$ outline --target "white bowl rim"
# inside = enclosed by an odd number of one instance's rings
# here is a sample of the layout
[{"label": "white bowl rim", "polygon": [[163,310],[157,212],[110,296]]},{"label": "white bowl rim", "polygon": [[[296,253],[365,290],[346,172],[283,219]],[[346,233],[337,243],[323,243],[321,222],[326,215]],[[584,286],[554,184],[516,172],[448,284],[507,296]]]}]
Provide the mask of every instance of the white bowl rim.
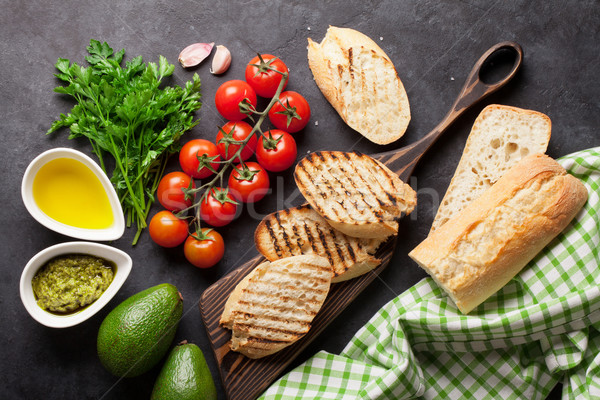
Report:
[{"label": "white bowl rim", "polygon": [[[125,221],[122,208],[115,190],[108,177],[96,162],[88,156],[80,151],[71,148],[59,147],[45,151],[32,160],[28,166],[23,176],[21,188],[22,199],[28,212],[41,224],[49,229],[67,236],[84,240],[109,241],[118,239],[123,235],[125,228]],[[88,229],[71,226],[52,219],[41,210],[34,200],[32,190],[34,178],[40,168],[48,162],[58,158],[70,158],[81,162],[89,168],[99,179],[103,186],[108,197],[113,214],[113,223],[110,227],[103,229]]]},{"label": "white bowl rim", "polygon": [[[131,271],[132,267],[132,258],[122,250],[103,244],[92,242],[75,241],[57,244],[49,247],[39,252],[31,258],[23,270],[20,280],[20,296],[23,304],[30,315],[37,321],[43,325],[54,328],[64,328],[76,325],[88,319],[95,314],[109,302],[121,288]],[[31,281],[36,272],[47,262],[54,257],[68,254],[87,254],[106,259],[113,262],[117,265],[117,270],[112,282],[104,293],[95,301],[82,310],[71,314],[61,315],[53,314],[42,309],[37,303],[34,296]]]}]

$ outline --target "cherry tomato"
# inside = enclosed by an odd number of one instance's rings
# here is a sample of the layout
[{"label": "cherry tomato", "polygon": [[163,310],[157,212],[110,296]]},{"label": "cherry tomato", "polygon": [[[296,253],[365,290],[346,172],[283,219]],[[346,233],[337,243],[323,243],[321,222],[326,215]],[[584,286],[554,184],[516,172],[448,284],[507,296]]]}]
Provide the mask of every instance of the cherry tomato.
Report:
[{"label": "cherry tomato", "polygon": [[254,109],[257,104],[257,99],[255,91],[248,83],[241,80],[231,80],[222,84],[217,90],[215,96],[215,101],[217,109],[222,116],[228,120],[237,121],[241,120],[247,117],[247,115],[240,111],[240,103],[246,98]]},{"label": "cherry tomato", "polygon": [[165,209],[172,211],[179,211],[191,206],[194,198],[186,198],[186,196],[182,189],[195,188],[195,184],[190,176],[182,172],[177,171],[166,174],[159,183],[157,190],[157,196],[160,203]]},{"label": "cherry tomato", "polygon": [[[246,139],[249,135],[253,135],[244,146],[240,154],[241,160],[246,160],[254,154],[257,144],[257,138],[252,132],[252,126],[243,121],[229,121],[222,127],[220,129],[216,137],[217,148],[221,156],[224,160],[228,160],[235,155],[235,154],[242,145],[231,143],[234,141],[240,142]],[[236,161],[240,161],[238,158]]]},{"label": "cherry tomato", "polygon": [[228,186],[232,194],[236,200],[246,203],[253,203],[262,199],[268,192],[270,184],[268,174],[265,169],[255,162],[248,162],[243,166],[238,164],[233,170],[230,175],[228,182]]},{"label": "cherry tomato", "polygon": [[284,130],[287,132],[292,133],[299,131],[306,126],[310,118],[311,112],[309,104],[303,96],[296,92],[292,91],[281,92],[279,98],[279,102],[275,103],[269,111],[268,115],[271,122],[276,128]]},{"label": "cherry tomato", "polygon": [[185,241],[188,235],[188,223],[183,219],[176,217],[171,211],[163,210],[153,216],[149,224],[149,232],[152,239],[155,243],[163,247],[171,248],[179,245]]},{"label": "cherry tomato", "polygon": [[210,166],[216,172],[219,168],[219,161],[221,160],[217,146],[213,143],[204,139],[193,139],[184,144],[179,154],[179,160],[182,170],[192,178],[199,179],[207,178],[214,173],[207,167]]},{"label": "cherry tomato", "polygon": [[216,187],[211,190],[206,197],[200,204],[200,219],[208,224],[216,227],[220,227],[228,224],[235,218],[237,209],[237,204],[231,193],[226,189]]},{"label": "cherry tomato", "polygon": [[282,130],[274,129],[265,134],[266,138],[262,135],[259,139],[256,151],[256,156],[258,163],[268,171],[279,172],[287,169],[293,165],[296,159],[297,153],[297,147],[294,138],[288,133]]},{"label": "cherry tomato", "polygon": [[[274,96],[283,77],[282,73],[288,73],[288,68],[285,63],[278,58],[270,54],[265,54],[254,57],[247,65],[245,71],[245,79],[259,96],[270,98]],[[287,84],[289,79],[286,79],[283,89]]]},{"label": "cherry tomato", "polygon": [[186,239],[184,246],[184,254],[187,260],[193,265],[199,268],[210,268],[221,260],[224,254],[224,241],[221,235],[213,229],[203,228],[199,236],[191,235]]}]

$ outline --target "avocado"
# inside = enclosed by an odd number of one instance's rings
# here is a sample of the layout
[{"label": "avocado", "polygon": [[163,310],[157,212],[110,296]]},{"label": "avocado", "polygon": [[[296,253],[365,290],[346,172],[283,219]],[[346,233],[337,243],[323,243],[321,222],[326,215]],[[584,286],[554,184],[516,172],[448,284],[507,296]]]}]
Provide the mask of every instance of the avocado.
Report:
[{"label": "avocado", "polygon": [[198,346],[184,341],[179,344],[171,351],[164,364],[156,380],[150,400],[210,400],[217,399],[217,394],[215,385],[213,379],[202,352]]},{"label": "avocado", "polygon": [[102,364],[109,372],[120,377],[133,377],[141,375],[156,365],[167,352],[173,340],[183,309],[183,299],[175,286],[166,283],[149,288],[130,297],[113,309],[104,319],[99,329],[97,341],[97,348],[99,357]]}]

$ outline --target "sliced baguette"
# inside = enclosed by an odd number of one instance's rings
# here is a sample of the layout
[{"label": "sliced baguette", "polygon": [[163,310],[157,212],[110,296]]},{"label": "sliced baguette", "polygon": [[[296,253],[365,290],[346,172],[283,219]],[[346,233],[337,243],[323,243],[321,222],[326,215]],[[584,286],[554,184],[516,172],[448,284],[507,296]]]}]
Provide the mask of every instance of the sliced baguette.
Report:
[{"label": "sliced baguette", "polygon": [[490,105],[483,109],[475,121],[466,143],[463,153],[451,182],[441,202],[431,228],[431,232],[438,228],[480,195],[493,184],[511,167],[528,154],[545,153],[551,134],[551,122],[549,117],[539,112],[501,105]]},{"label": "sliced baguette", "polygon": [[429,273],[442,289],[446,291],[462,313],[468,313],[505,285],[558,234],[565,228],[587,200],[588,193],[584,185],[576,178],[568,173],[555,161],[546,155],[534,154],[524,158],[510,169],[489,189],[429,236],[409,253],[410,257]]},{"label": "sliced baguette", "polygon": [[281,259],[273,262],[267,261],[259,265],[243,280],[239,283],[230,296],[221,319],[221,324],[232,329],[231,349],[241,353],[250,358],[259,358],[270,355],[294,343],[308,332],[314,318],[320,309],[329,291],[332,275],[331,267],[326,259],[315,255],[301,255]]},{"label": "sliced baguette", "polygon": [[407,94],[391,60],[375,42],[360,32],[347,28],[329,27],[325,37],[320,44],[308,39],[308,62],[316,83],[323,94],[347,124],[373,142],[379,144],[386,144],[396,141],[405,133],[410,120],[410,109]]},{"label": "sliced baguette", "polygon": [[244,291],[248,286],[251,280],[264,274],[270,263],[262,263],[257,266],[237,284],[233,291],[230,294],[225,304],[223,312],[220,319],[220,325],[229,329],[233,329],[233,311],[237,306]]},{"label": "sliced baguette", "polygon": [[286,209],[267,215],[258,226],[255,232],[255,243],[258,251],[270,261],[302,254],[313,254],[326,258],[332,266],[334,275],[331,283],[339,282],[354,278],[368,272],[380,264],[381,260],[377,259],[373,255],[383,240],[377,239],[362,239],[348,236],[330,226],[322,216],[308,205]]},{"label": "sliced baguette", "polygon": [[397,234],[399,218],[412,212],[416,204],[416,192],[384,165],[371,157],[355,152],[324,151],[312,153],[300,161],[296,166],[294,175],[297,186],[310,205],[327,220],[331,226],[349,236],[364,238],[375,238],[382,239]]}]

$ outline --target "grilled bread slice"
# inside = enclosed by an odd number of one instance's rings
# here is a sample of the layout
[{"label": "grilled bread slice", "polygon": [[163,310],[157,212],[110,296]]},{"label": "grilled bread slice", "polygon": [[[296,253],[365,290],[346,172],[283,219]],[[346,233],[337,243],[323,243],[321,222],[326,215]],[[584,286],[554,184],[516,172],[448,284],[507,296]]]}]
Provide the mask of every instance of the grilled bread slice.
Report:
[{"label": "grilled bread slice", "polygon": [[551,121],[549,117],[540,112],[501,105],[493,104],[484,108],[475,121],[466,143],[464,150],[454,175],[438,209],[431,228],[431,233],[477,198],[490,187],[511,167],[528,154],[545,153],[551,136]]},{"label": "grilled bread slice", "polygon": [[255,232],[255,243],[258,251],[270,261],[302,254],[313,254],[327,258],[333,269],[334,276],[331,283],[344,281],[362,275],[379,265],[382,261],[372,256],[383,241],[379,239],[362,239],[348,236],[335,229],[317,212],[306,204],[301,206],[282,210],[266,216],[258,226]]},{"label": "grilled bread slice", "polygon": [[267,261],[258,266],[243,280],[239,283],[230,296],[221,319],[221,324],[232,329],[231,349],[241,353],[250,358],[260,358],[274,353],[294,343],[308,332],[314,318],[320,309],[329,291],[332,275],[331,267],[325,258],[313,255],[299,255],[271,262]]},{"label": "grilled bread slice", "polygon": [[373,142],[379,144],[386,144],[396,141],[405,133],[410,120],[410,108],[406,91],[391,60],[374,41],[362,33],[352,29],[331,26],[328,30],[325,37],[321,43],[316,43],[308,38],[308,62],[316,83],[325,97],[349,126]]},{"label": "grilled bread slice", "polygon": [[416,204],[416,192],[384,165],[375,159],[357,152],[322,151],[310,154],[297,164],[294,175],[297,186],[310,205],[327,220],[330,225],[349,236],[364,238],[384,238],[397,233],[399,218],[412,212]]}]

